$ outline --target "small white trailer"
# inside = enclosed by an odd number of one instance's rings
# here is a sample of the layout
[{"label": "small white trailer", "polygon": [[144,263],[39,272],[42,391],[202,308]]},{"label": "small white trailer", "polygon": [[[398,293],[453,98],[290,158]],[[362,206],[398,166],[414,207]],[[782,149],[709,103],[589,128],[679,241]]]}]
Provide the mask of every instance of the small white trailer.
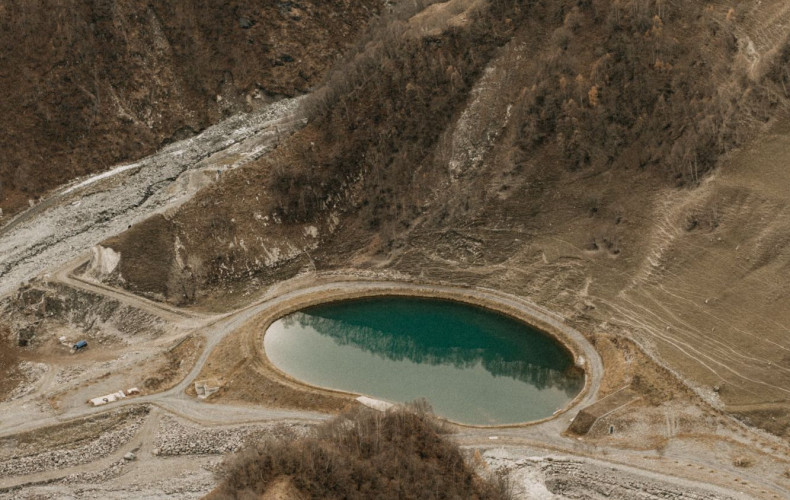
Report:
[{"label": "small white trailer", "polygon": [[120,399],[126,398],[126,394],[122,391],[118,391],[118,392],[95,398],[88,400],[94,406],[100,406],[105,405],[109,403],[114,402]]},{"label": "small white trailer", "polygon": [[120,400],[125,398],[128,396],[140,395],[140,391],[136,386],[125,391],[118,391],[118,392],[99,397],[88,400],[88,402],[94,406],[100,406]]}]

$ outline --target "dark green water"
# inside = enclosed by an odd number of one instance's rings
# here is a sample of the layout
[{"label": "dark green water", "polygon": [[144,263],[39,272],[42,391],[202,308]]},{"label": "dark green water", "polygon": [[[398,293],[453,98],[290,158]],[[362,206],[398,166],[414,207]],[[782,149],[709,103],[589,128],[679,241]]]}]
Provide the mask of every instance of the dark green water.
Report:
[{"label": "dark green water", "polygon": [[291,376],[313,385],[357,393],[392,402],[408,402],[420,398],[427,399],[436,414],[457,422],[480,425],[519,423],[548,417],[568,404],[583,387],[583,374],[575,368],[571,356],[555,340],[511,318],[482,309],[453,302],[411,298],[376,298],[322,305],[291,314],[273,323],[264,337],[264,349],[274,365]]}]

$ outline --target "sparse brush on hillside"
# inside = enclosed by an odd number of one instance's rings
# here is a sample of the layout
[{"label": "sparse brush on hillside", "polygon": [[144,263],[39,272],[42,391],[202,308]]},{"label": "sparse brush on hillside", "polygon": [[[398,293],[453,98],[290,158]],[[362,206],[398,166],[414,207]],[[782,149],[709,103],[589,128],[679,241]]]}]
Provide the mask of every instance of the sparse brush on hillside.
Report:
[{"label": "sparse brush on hillside", "polygon": [[[695,185],[726,153],[741,144],[788,102],[788,49],[777,50],[760,61],[753,61],[737,37],[739,13],[710,9],[703,1],[671,2],[660,0],[518,0],[510,1],[454,0],[447,2],[405,2],[399,11],[381,17],[336,66],[303,109],[311,122],[266,159],[231,174],[184,206],[167,224],[191,264],[189,270],[178,270],[198,293],[262,275],[266,276],[300,258],[300,248],[319,243],[333,255],[356,251],[374,238],[381,253],[399,247],[405,234],[429,215],[441,225],[452,208],[442,194],[454,182],[440,143],[466,109],[473,89],[492,61],[509,61],[503,77],[497,83],[508,115],[493,145],[514,176],[536,176],[534,165],[540,165],[543,177],[585,169],[592,175],[612,170],[627,179],[629,170],[648,169],[676,185]],[[138,265],[151,267],[148,256],[133,249],[133,241],[146,239],[153,221],[111,244],[124,255],[121,265],[130,274]],[[302,232],[307,225],[316,226],[320,239],[307,244]],[[165,295],[181,294],[180,277],[174,275]],[[131,288],[146,292],[154,289],[125,274]],[[167,269],[177,260],[169,250],[161,263]],[[541,179],[536,179],[531,197],[540,196]],[[479,206],[497,198],[481,192]],[[467,208],[454,212],[467,219],[473,211]],[[317,251],[310,260],[321,266],[322,255]],[[338,233],[355,236],[330,240]]]},{"label": "sparse brush on hillside", "polygon": [[[509,139],[518,159],[546,155],[565,169],[660,168],[677,183],[695,183],[715,165],[720,156],[740,144],[786,100],[786,93],[775,90],[788,78],[779,55],[765,74],[756,76],[735,35],[737,14],[718,15],[703,2],[668,3],[662,0],[570,0],[555,2],[522,1],[492,2],[470,9],[467,27],[452,26],[440,35],[416,36],[415,19],[391,18],[375,27],[330,74],[324,86],[312,96],[307,110],[312,122],[309,141],[294,141],[287,156],[274,159],[276,209],[287,222],[310,221],[325,208],[357,209],[374,230],[385,220],[398,221],[407,227],[425,201],[416,183],[429,169],[444,169],[446,165],[433,165],[433,149],[440,134],[451,122],[496,49],[509,41],[518,30],[551,33],[530,55],[531,64],[514,67],[507,79],[523,90],[513,102],[514,132]],[[354,183],[365,185],[345,200],[341,195]],[[470,7],[474,2],[452,2]]]},{"label": "sparse brush on hillside", "polygon": [[776,95],[773,82],[753,74],[751,62],[746,59],[735,35],[737,17],[733,10],[726,16],[716,12],[705,3],[694,1],[679,3],[660,0],[626,0],[614,2],[599,0],[584,2],[563,2],[562,20],[553,30],[550,47],[541,54],[532,77],[525,80],[525,91],[516,108],[520,125],[516,144],[523,155],[533,155],[547,147],[558,149],[566,168],[603,167],[640,167],[659,166],[680,183],[697,182],[704,173],[714,166],[720,156],[743,142],[755,125],[766,121],[785,97]]},{"label": "sparse brush on hillside", "polygon": [[275,485],[287,481],[290,493],[299,498],[342,498],[347,499],[392,498],[509,499],[506,482],[492,478],[484,479],[476,475],[464,461],[458,448],[441,435],[443,430],[424,411],[396,410],[383,413],[365,409],[342,416],[318,428],[314,435],[296,440],[271,440],[249,446],[230,463],[224,481],[208,498],[214,500],[236,498],[257,498]]},{"label": "sparse brush on hillside", "polygon": [[[455,0],[443,8],[451,10],[446,16],[464,16],[455,22],[438,28],[428,21],[412,16],[436,1],[408,2],[400,9],[377,23],[331,72],[325,84],[312,95],[305,108],[311,124],[303,135],[311,137],[309,141],[293,141],[284,155],[274,158],[273,190],[278,216],[289,222],[303,222],[314,219],[324,208],[363,208],[371,228],[378,228],[383,219],[409,219],[415,216],[419,202],[401,189],[415,181],[420,167],[431,155],[432,148],[459,109],[496,48],[507,42],[514,32],[514,20],[528,14],[527,2],[483,2],[468,0]],[[361,195],[353,200],[343,196],[343,190],[361,178],[365,179],[366,187]],[[426,17],[431,20],[441,14]]]}]

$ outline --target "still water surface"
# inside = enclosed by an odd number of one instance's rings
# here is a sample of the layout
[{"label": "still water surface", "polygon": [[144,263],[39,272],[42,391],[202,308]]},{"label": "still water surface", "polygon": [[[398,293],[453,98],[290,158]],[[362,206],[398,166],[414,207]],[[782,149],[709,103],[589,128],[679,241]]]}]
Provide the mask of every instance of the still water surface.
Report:
[{"label": "still water surface", "polygon": [[568,404],[584,385],[583,374],[575,368],[570,354],[553,339],[514,319],[479,308],[454,302],[413,298],[397,298],[387,297],[326,304],[291,314],[273,323],[264,336],[264,349],[271,362],[285,373],[312,385],[357,393],[392,402],[408,402],[420,398],[426,398],[436,414],[457,422],[478,425],[495,425],[526,422],[547,417]]}]

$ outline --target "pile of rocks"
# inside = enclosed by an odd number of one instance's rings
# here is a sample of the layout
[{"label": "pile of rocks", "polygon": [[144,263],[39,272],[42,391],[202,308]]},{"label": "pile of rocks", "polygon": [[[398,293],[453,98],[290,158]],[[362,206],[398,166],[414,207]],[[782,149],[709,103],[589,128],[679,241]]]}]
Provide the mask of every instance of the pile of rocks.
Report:
[{"label": "pile of rocks", "polygon": [[138,416],[122,426],[110,430],[79,446],[52,450],[25,456],[17,456],[0,462],[0,477],[31,474],[47,470],[66,468],[94,461],[110,454],[133,438],[142,424],[144,417]]},{"label": "pile of rocks", "polygon": [[32,393],[35,389],[35,384],[49,369],[48,365],[41,363],[36,363],[28,361],[24,361],[19,364],[19,369],[24,377],[24,381],[17,386],[8,397],[9,401],[22,398]]},{"label": "pile of rocks", "polygon": [[238,451],[251,439],[262,438],[266,436],[271,437],[304,435],[311,426],[299,423],[283,424],[279,423],[233,427],[212,428],[188,426],[171,417],[164,417],[161,422],[155,443],[154,454],[160,456],[195,455],[220,455]]},{"label": "pile of rocks", "polygon": [[541,456],[522,458],[501,448],[489,450],[483,453],[482,458],[490,470],[507,478],[515,496],[539,499],[567,498],[572,499],[630,500],[636,498],[646,500],[682,499],[699,500],[712,498],[731,499],[731,497],[692,485],[683,485],[640,474],[632,470],[625,470],[590,461],[563,457]]},{"label": "pile of rocks", "polygon": [[552,493],[569,498],[602,498],[620,500],[638,498],[648,500],[657,500],[670,499],[677,500],[732,499],[732,497],[690,486],[686,486],[627,472],[571,459],[555,459],[542,462],[542,471],[546,478],[546,486]]},{"label": "pile of rocks", "polygon": [[172,418],[167,417],[162,419],[155,443],[154,454],[161,456],[192,455],[209,455],[224,454],[237,451],[241,448],[248,436],[255,431],[255,427],[249,427],[219,428],[215,429],[186,426]]},{"label": "pile of rocks", "polygon": [[96,483],[100,484],[112,479],[119,477],[122,473],[125,462],[124,460],[119,460],[114,462],[107,467],[101,470],[86,472],[71,474],[61,479],[58,483],[69,484],[73,484]]},{"label": "pile of rocks", "polygon": [[83,365],[77,366],[69,366],[61,368],[56,375],[56,383],[60,386],[66,385],[76,381],[77,380],[88,371],[87,367]]}]

